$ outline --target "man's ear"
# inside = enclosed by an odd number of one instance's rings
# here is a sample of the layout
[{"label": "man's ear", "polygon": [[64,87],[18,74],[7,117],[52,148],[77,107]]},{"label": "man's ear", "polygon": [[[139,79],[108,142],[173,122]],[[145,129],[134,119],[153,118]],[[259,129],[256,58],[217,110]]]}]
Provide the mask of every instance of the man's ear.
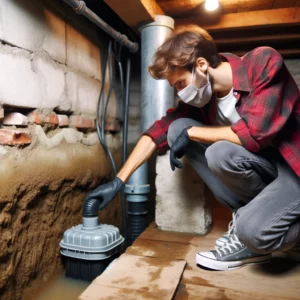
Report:
[{"label": "man's ear", "polygon": [[206,73],[206,72],[208,69],[209,64],[206,59],[202,57],[198,57],[196,60],[196,66],[199,67],[202,72]]}]

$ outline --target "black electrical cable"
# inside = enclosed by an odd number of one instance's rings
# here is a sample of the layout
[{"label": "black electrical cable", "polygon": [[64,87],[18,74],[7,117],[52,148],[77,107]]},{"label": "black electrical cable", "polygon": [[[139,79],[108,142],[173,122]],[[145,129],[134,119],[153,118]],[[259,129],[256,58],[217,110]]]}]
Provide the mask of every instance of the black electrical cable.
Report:
[{"label": "black electrical cable", "polygon": [[[111,153],[109,149],[106,144],[105,137],[105,120],[108,106],[113,87],[113,76],[111,60],[112,50],[112,42],[110,41],[108,49],[108,56],[105,65],[104,73],[102,77],[102,84],[101,89],[98,100],[97,109],[97,117],[96,124],[97,132],[99,139],[110,159],[114,172],[114,176],[116,176],[116,167]],[[124,98],[124,81],[123,68],[121,60],[121,54],[122,46],[120,46],[118,50],[116,41],[115,40],[114,49],[115,50],[114,57],[118,63],[120,78],[120,85],[121,89],[120,94],[120,99],[125,100],[124,111],[123,139],[122,163],[125,164],[127,157],[127,147],[128,125],[129,95],[131,71],[131,60],[129,56],[127,58],[126,80],[125,95],[125,99]],[[123,190],[121,195],[122,215],[122,227],[125,238],[127,238],[127,225],[126,202],[126,198]],[[102,98],[104,98],[105,80],[107,67],[108,67],[109,79],[110,81],[109,90],[105,101],[102,102]],[[100,108],[101,102],[103,107],[101,123],[101,128],[100,125]]]},{"label": "black electrical cable", "polygon": [[[112,154],[107,145],[105,139],[105,119],[108,105],[110,98],[110,97],[112,90],[112,83],[113,85],[112,79],[111,56],[112,43],[110,40],[108,50],[108,56],[105,64],[104,73],[102,77],[102,82],[101,89],[98,100],[97,109],[96,126],[98,137],[101,143],[109,157],[113,168],[114,176],[115,177],[117,172],[115,163]],[[101,101],[104,96],[105,83],[106,71],[108,65],[110,80],[110,84],[108,93],[102,115],[102,119],[101,128],[99,124],[100,120],[100,107]]]},{"label": "black electrical cable", "polygon": [[[127,157],[127,141],[128,119],[128,104],[127,91],[126,89],[125,99],[124,98],[124,81],[123,68],[121,60],[121,54],[122,46],[120,46],[117,50],[117,45],[115,41],[115,49],[116,59],[118,63],[120,78],[120,82],[121,90],[120,95],[123,102],[125,100],[124,109],[123,135],[123,143],[122,160],[122,164],[124,165],[126,161]],[[126,239],[125,240],[125,249],[127,245],[127,225],[126,202],[126,198],[124,190],[122,190],[121,195],[122,218],[122,225],[123,233]],[[126,87],[127,89],[127,83],[128,79],[126,76]],[[128,75],[128,71],[126,75],[127,77]]]}]

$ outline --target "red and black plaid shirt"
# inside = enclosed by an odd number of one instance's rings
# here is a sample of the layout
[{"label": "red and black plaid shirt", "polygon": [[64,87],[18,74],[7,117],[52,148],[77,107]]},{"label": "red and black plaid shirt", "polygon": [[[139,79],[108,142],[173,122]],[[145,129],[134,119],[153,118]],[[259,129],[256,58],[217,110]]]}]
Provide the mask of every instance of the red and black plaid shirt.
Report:
[{"label": "red and black plaid shirt", "polygon": [[[233,75],[233,86],[234,96],[238,99],[236,107],[241,119],[230,126],[237,135],[246,149],[252,152],[258,152],[262,149],[271,145],[275,146],[297,175],[300,177],[300,92],[293,78],[287,69],[281,56],[277,51],[269,47],[259,47],[241,57],[228,53],[219,54],[222,59],[229,62],[231,66]],[[208,125],[215,125],[216,107],[214,97],[204,108],[197,108],[179,101],[178,106],[174,109],[168,109],[165,116],[161,119],[155,122],[144,134],[150,136],[156,144],[159,152],[163,152],[168,149],[167,134],[169,125],[176,119],[185,117],[194,119]]]}]

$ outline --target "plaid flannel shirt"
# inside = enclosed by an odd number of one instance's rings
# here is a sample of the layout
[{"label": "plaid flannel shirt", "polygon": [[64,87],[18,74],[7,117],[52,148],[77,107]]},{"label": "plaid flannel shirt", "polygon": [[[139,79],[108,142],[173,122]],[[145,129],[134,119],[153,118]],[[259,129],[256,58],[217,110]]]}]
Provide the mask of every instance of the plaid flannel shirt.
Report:
[{"label": "plaid flannel shirt", "polygon": [[[234,96],[238,99],[236,107],[241,119],[231,125],[232,130],[237,134],[243,146],[248,150],[252,152],[258,152],[262,149],[271,145],[276,147],[286,161],[300,178],[300,91],[291,75],[287,69],[281,56],[277,51],[269,47],[259,47],[241,57],[228,53],[219,54],[222,60],[229,62],[232,67]],[[151,137],[157,146],[158,152],[162,153],[168,149],[167,136],[168,128],[174,120],[185,117],[197,120],[207,125],[216,125],[214,121],[216,114],[216,104],[214,96],[209,103],[202,108],[197,108],[179,101],[178,106],[167,110],[166,115],[156,122],[147,130],[143,134]]]}]

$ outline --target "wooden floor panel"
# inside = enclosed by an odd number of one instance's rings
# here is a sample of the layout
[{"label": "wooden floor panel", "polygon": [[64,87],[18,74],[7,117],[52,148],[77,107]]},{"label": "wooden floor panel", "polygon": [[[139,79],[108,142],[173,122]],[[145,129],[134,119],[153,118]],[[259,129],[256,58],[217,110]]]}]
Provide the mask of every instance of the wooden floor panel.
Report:
[{"label": "wooden floor panel", "polygon": [[290,298],[279,296],[272,296],[268,298],[265,294],[261,294],[252,292],[245,293],[230,289],[219,288],[188,284],[183,284],[181,283],[178,288],[177,292],[173,300],[209,300],[213,299],[224,300],[232,299],[241,300],[264,300],[268,299],[277,300],[290,300],[294,298]]},{"label": "wooden floor panel", "polygon": [[[260,265],[249,265],[236,270],[228,271],[212,271],[198,267],[195,262],[196,252],[214,249],[215,240],[221,236],[227,231],[230,214],[223,213],[224,209],[219,206],[213,213],[214,224],[206,236],[160,231],[153,222],[126,251],[120,258],[113,263],[114,272],[119,276],[122,280],[117,281],[105,280],[108,271],[106,271],[94,281],[88,292],[88,297],[82,299],[101,300],[99,299],[128,300],[157,299],[161,300],[170,299],[170,294],[175,296],[171,299],[178,300],[269,300],[283,300],[300,299],[300,264],[286,258],[284,254],[278,253],[274,256],[271,262]],[[170,280],[169,275],[161,276],[166,262],[168,266],[177,264],[177,281]],[[138,263],[139,268],[135,268],[132,264],[127,262],[130,273],[124,264],[124,257],[130,262],[132,256],[133,261],[146,260],[149,265]],[[138,271],[146,278],[148,274],[153,274],[153,283],[149,282],[149,287],[147,291],[148,281],[139,276]],[[174,288],[172,284],[176,283],[177,288],[167,295],[167,286],[164,287],[164,281]],[[157,291],[157,287],[164,291],[166,295]],[[128,282],[130,276],[135,278],[132,282]],[[182,273],[180,273],[180,263],[182,263]],[[112,297],[99,297],[104,294]],[[153,270],[158,267],[159,271]]]},{"label": "wooden floor panel", "polygon": [[226,300],[231,299],[249,299],[253,300],[272,299],[277,300],[300,299],[300,264],[287,258],[283,254],[277,253],[270,263],[259,265],[248,265],[237,270],[227,271],[212,271],[200,268],[195,263],[195,257],[198,251],[207,251],[213,249],[215,240],[223,234],[227,229],[229,219],[224,219],[213,226],[211,232],[204,236],[200,236],[178,233],[162,231],[156,228],[155,224],[151,224],[145,231],[126,252],[128,254],[147,257],[167,258],[173,260],[183,260],[187,262],[186,267],[176,294],[174,300],[193,299],[222,299]]},{"label": "wooden floor panel", "polygon": [[172,300],[178,285],[186,264],[185,261],[174,260],[167,259],[129,255],[125,253],[117,259],[98,277],[91,284],[80,296],[81,300],[147,300],[151,299]]}]

